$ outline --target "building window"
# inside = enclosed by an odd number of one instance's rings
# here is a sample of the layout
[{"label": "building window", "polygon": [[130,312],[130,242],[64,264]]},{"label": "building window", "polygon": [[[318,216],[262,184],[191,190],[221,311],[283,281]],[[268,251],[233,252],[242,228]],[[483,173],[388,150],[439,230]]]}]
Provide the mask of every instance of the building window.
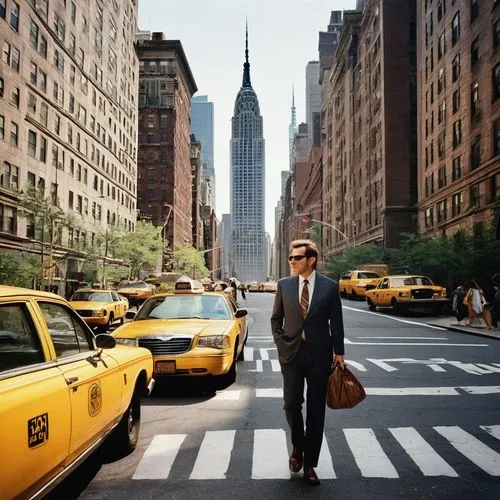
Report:
[{"label": "building window", "polygon": [[41,136],[40,139],[40,143],[39,160],[44,163],[46,162],[47,141],[47,140],[45,137]]},{"label": "building window", "polygon": [[493,156],[500,155],[500,119],[496,119],[493,123]]},{"label": "building window", "polygon": [[452,82],[456,82],[458,79],[460,75],[460,54],[458,54],[453,58],[452,63]]},{"label": "building window", "polygon": [[55,50],[54,57],[54,64],[58,70],[58,71],[63,72],[64,72],[64,57],[62,53],[61,53],[57,50]]},{"label": "building window", "polygon": [[480,165],[481,157],[480,144],[481,136],[477,135],[473,140],[471,147],[470,162],[471,171],[472,170],[477,169]]},{"label": "building window", "polygon": [[34,115],[36,114],[36,105],[37,103],[35,95],[30,92],[28,94],[28,100],[27,104],[28,112]]},{"label": "building window", "polygon": [[462,157],[461,155],[452,159],[452,181],[456,181],[462,177]]},{"label": "building window", "polygon": [[65,37],[65,25],[63,21],[55,11],[54,13],[54,23],[53,27],[56,34],[60,41],[64,43]]},{"label": "building window", "polygon": [[0,139],[2,139],[3,140],[5,136],[5,117],[2,115],[0,115]]},{"label": "building window", "polygon": [[494,67],[492,71],[493,99],[495,100],[499,98],[500,98],[500,63]]},{"label": "building window", "polygon": [[15,107],[19,108],[20,102],[20,92],[19,88],[15,87],[11,90],[11,96],[10,101]]},{"label": "building window", "polygon": [[438,110],[438,123],[440,124],[445,123],[446,119],[446,102],[444,101],[441,103],[440,104]]},{"label": "building window", "polygon": [[440,133],[438,137],[438,158],[442,158],[445,154],[445,133],[444,131]]},{"label": "building window", "polygon": [[469,207],[472,208],[480,208],[480,193],[479,184],[475,184],[470,187],[469,192]]},{"label": "building window", "polygon": [[14,122],[11,121],[11,126],[10,143],[11,145],[18,146],[18,135],[19,129],[18,125]]},{"label": "building window", "polygon": [[452,33],[452,45],[453,47],[460,38],[460,12],[457,12],[453,18],[451,27]]},{"label": "building window", "polygon": [[438,60],[439,60],[445,55],[446,49],[445,37],[445,33],[441,33],[443,34],[439,37],[438,44]]},{"label": "building window", "polygon": [[434,225],[433,218],[433,207],[430,207],[425,210],[425,227],[428,228],[433,226]]},{"label": "building window", "polygon": [[500,45],[500,19],[495,22],[493,29],[493,46],[496,50]]},{"label": "building window", "polygon": [[472,41],[470,50],[471,58],[471,68],[475,66],[479,59],[479,37],[477,37]]},{"label": "building window", "polygon": [[3,172],[0,176],[0,186],[9,190],[17,191],[19,187],[19,168],[13,165],[8,162],[4,162]]},{"label": "building window", "polygon": [[460,105],[460,90],[458,89],[453,93],[452,98],[453,110],[453,114],[457,113],[459,111]]},{"label": "building window", "polygon": [[471,116],[472,118],[476,118],[479,116],[480,112],[479,91],[479,86],[477,82],[472,84],[471,89]]},{"label": "building window", "polygon": [[438,3],[437,14],[437,19],[439,23],[442,19],[445,12],[444,0],[440,0]]},{"label": "building window", "polygon": [[48,107],[46,103],[42,102],[40,106],[40,123],[45,127],[47,127],[48,119]]},{"label": "building window", "polygon": [[4,85],[4,81],[3,77],[0,77],[0,97],[3,97],[4,95],[4,91],[5,87]]},{"label": "building window", "polygon": [[17,32],[19,28],[19,14],[20,8],[18,3],[13,0],[11,0],[10,21],[10,26]]},{"label": "building window", "polygon": [[490,201],[493,202],[500,200],[500,173],[497,173],[491,177],[491,190]]},{"label": "building window", "polygon": [[438,189],[440,189],[446,186],[446,166],[444,165],[440,167],[438,171]]},{"label": "building window", "polygon": [[36,157],[37,135],[34,131],[30,130],[28,130],[28,154],[33,157]]},{"label": "building window", "polygon": [[447,202],[448,201],[444,200],[442,201],[437,203],[437,220],[438,224],[446,221],[447,217]]},{"label": "building window", "polygon": [[470,0],[470,14],[471,24],[478,18],[479,14],[479,0]]},{"label": "building window", "polygon": [[5,20],[6,14],[6,0],[0,0],[0,17],[4,18]]},{"label": "building window", "polygon": [[73,210],[74,204],[74,195],[73,191],[70,190],[69,192],[68,201],[68,208],[72,210]]},{"label": "building window", "polygon": [[456,217],[456,216],[460,215],[463,201],[463,194],[464,193],[460,192],[452,195],[452,217]]},{"label": "building window", "polygon": [[11,234],[16,234],[16,226],[17,212],[16,208],[6,205],[0,203],[0,231]]},{"label": "building window", "polygon": [[457,147],[461,144],[462,140],[461,120],[458,120],[453,123],[453,148]]},{"label": "building window", "polygon": [[441,68],[438,73],[438,94],[440,94],[446,89],[445,72],[444,68]]}]

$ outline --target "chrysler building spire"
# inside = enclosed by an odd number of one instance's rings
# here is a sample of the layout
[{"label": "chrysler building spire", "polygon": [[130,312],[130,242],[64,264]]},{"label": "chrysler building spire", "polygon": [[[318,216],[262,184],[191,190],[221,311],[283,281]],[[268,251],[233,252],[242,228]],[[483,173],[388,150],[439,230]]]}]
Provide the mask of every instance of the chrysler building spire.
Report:
[{"label": "chrysler building spire", "polygon": [[247,87],[251,87],[250,72],[249,54],[248,47],[248,22],[246,22],[246,41],[244,70],[243,77],[243,81],[242,86],[243,88]]}]

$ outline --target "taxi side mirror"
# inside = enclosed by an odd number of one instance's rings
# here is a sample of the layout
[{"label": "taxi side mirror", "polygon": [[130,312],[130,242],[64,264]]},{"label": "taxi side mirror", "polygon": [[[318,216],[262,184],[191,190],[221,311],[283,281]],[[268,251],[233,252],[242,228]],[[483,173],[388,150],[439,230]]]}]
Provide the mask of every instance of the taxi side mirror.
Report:
[{"label": "taxi side mirror", "polygon": [[97,348],[108,349],[114,348],[116,345],[116,340],[112,335],[108,334],[98,334],[95,338],[95,344]]},{"label": "taxi side mirror", "polygon": [[127,311],[125,317],[128,319],[134,319],[136,315],[136,311]]},{"label": "taxi side mirror", "polygon": [[243,309],[238,309],[235,313],[235,318],[239,318],[243,317],[247,315],[247,310]]}]

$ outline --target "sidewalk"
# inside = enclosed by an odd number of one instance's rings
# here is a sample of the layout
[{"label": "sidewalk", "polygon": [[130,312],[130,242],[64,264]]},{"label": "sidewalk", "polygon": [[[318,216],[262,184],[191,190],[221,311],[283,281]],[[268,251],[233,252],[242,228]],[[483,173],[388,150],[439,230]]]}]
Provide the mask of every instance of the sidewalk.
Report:
[{"label": "sidewalk", "polygon": [[484,337],[492,338],[500,340],[500,328],[495,328],[489,330],[478,321],[475,319],[475,326],[468,327],[464,325],[458,325],[455,316],[449,316],[447,317],[438,317],[430,319],[427,323],[432,326],[436,326],[450,330]]}]

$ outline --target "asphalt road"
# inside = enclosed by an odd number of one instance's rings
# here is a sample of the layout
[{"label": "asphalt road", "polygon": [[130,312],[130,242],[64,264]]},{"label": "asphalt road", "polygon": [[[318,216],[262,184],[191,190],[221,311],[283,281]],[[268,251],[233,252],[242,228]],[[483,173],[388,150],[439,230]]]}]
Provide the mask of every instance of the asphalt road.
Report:
[{"label": "asphalt road", "polygon": [[202,394],[192,386],[177,386],[174,380],[157,389],[143,404],[140,440],[136,451],[120,461],[110,462],[101,454],[94,455],[50,497],[56,498],[109,499],[286,499],[290,498],[359,499],[467,498],[500,499],[500,343],[496,341],[428,326],[426,317],[420,314],[402,317],[386,313],[371,313],[362,302],[343,301],[346,332],[346,359],[369,393],[364,403],[351,410],[327,410],[324,446],[317,471],[322,483],[318,488],[304,485],[300,474],[291,476],[288,470],[289,439],[282,406],[282,380],[270,331],[269,321],[274,295],[254,293],[241,305],[249,310],[250,328],[245,360],[239,364],[237,383],[217,394]]}]

